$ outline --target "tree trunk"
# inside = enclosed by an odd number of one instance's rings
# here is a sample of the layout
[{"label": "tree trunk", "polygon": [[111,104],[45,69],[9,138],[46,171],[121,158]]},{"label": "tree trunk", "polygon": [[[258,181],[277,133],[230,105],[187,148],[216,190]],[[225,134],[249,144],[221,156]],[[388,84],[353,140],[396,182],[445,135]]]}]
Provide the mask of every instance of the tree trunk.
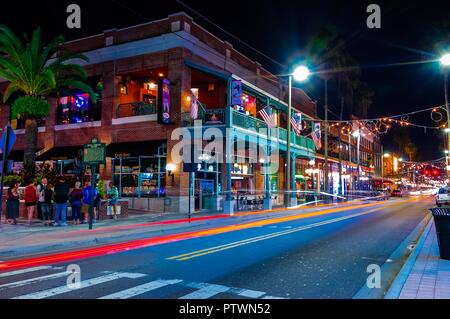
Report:
[{"label": "tree trunk", "polygon": [[33,170],[35,169],[36,152],[38,131],[37,123],[36,119],[26,119],[25,124],[25,137],[24,160],[24,168],[28,169],[29,168]]}]

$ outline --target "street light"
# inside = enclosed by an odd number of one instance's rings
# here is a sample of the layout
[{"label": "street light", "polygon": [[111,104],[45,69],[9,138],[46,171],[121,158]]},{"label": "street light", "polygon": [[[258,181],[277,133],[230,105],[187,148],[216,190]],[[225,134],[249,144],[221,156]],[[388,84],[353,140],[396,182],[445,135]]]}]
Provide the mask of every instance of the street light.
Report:
[{"label": "street light", "polygon": [[292,75],[296,81],[303,82],[307,80],[311,73],[310,73],[309,69],[305,66],[298,66],[294,71]]},{"label": "street light", "polygon": [[[291,129],[291,125],[290,121],[292,112],[292,79],[294,78],[296,81],[303,82],[307,80],[310,74],[309,70],[306,66],[303,65],[296,67],[293,73],[289,74],[288,97],[288,109],[287,144],[286,169],[286,173],[287,194],[289,194],[291,189]],[[287,197],[296,200],[295,194],[291,194]],[[293,206],[287,201],[285,201],[288,206]]]},{"label": "street light", "polygon": [[357,190],[360,190],[360,140],[361,134],[360,130],[354,130],[356,131],[352,132],[352,136],[356,138],[357,140]]},{"label": "street light", "polygon": [[450,66],[450,53],[446,53],[448,54],[444,54],[440,59],[440,63],[444,66]]},{"label": "street light", "polygon": [[[450,66],[450,53],[446,53],[439,60],[444,70],[444,89],[445,105],[447,116],[447,149],[450,150],[450,112],[448,100],[448,69]],[[449,187],[450,185],[450,175],[448,170],[447,173],[447,178],[449,181]],[[449,165],[448,160],[446,164],[447,166]]]}]

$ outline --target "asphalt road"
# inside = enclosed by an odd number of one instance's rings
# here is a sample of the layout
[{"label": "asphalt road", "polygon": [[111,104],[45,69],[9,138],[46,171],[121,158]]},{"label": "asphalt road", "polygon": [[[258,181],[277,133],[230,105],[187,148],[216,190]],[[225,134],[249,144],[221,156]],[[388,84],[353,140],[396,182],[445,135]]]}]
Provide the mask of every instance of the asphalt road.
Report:
[{"label": "asphalt road", "polygon": [[[0,298],[9,298],[173,298],[201,299],[218,298],[352,298],[366,284],[368,264],[383,266],[386,262],[397,266],[388,268],[391,273],[382,273],[382,276],[393,277],[401,266],[405,256],[396,256],[392,260],[392,254],[424,218],[432,204],[432,198],[412,198],[382,202],[378,205],[307,217],[292,218],[274,223],[266,221],[256,222],[239,230],[227,231],[150,247],[126,251],[68,263],[45,265],[0,273]],[[80,286],[67,286],[69,263],[80,266],[81,278]]]}]

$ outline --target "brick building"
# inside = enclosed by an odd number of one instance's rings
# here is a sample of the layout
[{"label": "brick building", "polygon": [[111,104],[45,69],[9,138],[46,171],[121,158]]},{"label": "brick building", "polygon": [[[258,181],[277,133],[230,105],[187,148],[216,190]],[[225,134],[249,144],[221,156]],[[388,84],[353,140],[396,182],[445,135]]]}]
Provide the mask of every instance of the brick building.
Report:
[{"label": "brick building", "polygon": [[[107,144],[107,164],[100,167],[100,177],[115,182],[122,197],[128,197],[132,207],[163,211],[184,212],[188,210],[189,192],[189,175],[171,155],[174,147],[178,142],[171,139],[173,131],[180,127],[192,132],[199,127],[203,131],[214,127],[224,134],[223,152],[202,153],[203,160],[198,165],[194,183],[195,200],[190,202],[194,210],[224,210],[228,212],[240,208],[236,200],[242,198],[246,208],[262,203],[262,198],[266,198],[265,207],[283,203],[287,131],[287,84],[235,49],[231,44],[219,39],[197,24],[185,13],[177,13],[164,19],[122,29],[107,30],[100,34],[68,42],[64,45],[72,51],[83,53],[89,58],[89,62],[73,61],[84,66],[88,73],[90,82],[101,98],[95,105],[82,92],[69,96],[51,99],[52,108],[48,117],[40,121],[37,160],[53,162],[62,174],[76,174],[80,168],[80,149],[94,137]],[[300,137],[292,133],[292,181],[295,177],[296,166],[305,166],[315,155],[314,145],[306,128]],[[23,157],[24,141],[23,123],[10,118],[9,105],[0,105],[0,127],[4,127],[10,119],[18,138],[11,156],[19,166]],[[316,104],[301,90],[293,89],[293,111],[301,112],[306,123],[312,120]],[[278,171],[268,172],[269,163],[257,153],[252,156],[253,143],[271,150],[275,145],[279,150]],[[267,128],[258,111],[270,105],[276,117],[278,127],[271,137],[252,130]],[[242,91],[240,104],[233,101],[232,83],[239,83]],[[191,113],[193,100],[198,101],[197,121],[193,122]],[[244,151],[234,155],[235,144],[244,141]],[[293,187],[309,188],[306,181],[301,181]],[[233,157],[233,161],[223,160]]]}]

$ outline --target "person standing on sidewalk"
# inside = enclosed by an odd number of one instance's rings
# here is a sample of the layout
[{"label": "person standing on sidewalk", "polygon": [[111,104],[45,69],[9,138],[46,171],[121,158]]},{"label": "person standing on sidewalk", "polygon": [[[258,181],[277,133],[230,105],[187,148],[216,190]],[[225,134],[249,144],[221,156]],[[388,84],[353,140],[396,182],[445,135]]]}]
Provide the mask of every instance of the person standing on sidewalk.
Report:
[{"label": "person standing on sidewalk", "polygon": [[74,188],[71,192],[69,196],[69,200],[71,204],[72,210],[72,220],[74,225],[80,224],[81,220],[81,208],[82,204],[83,192],[80,187],[81,187],[81,182],[77,181]]},{"label": "person standing on sidewalk", "polygon": [[117,220],[117,216],[116,214],[117,210],[118,190],[116,186],[114,186],[113,182],[110,182],[109,185],[108,192],[107,190],[107,195],[109,199],[109,205],[111,206],[112,212],[112,219],[113,217],[116,221]]},{"label": "person standing on sidewalk", "polygon": [[54,195],[56,207],[55,218],[55,223],[54,221],[55,226],[67,226],[66,220],[67,208],[67,204],[69,192],[70,191],[69,187],[65,181],[63,177],[60,177],[56,185],[55,186]]},{"label": "person standing on sidewalk", "polygon": [[53,192],[51,184],[48,184],[43,191],[44,200],[41,204],[42,219],[43,219],[45,227],[46,226],[50,226],[51,222],[49,221],[52,219],[53,205],[52,201],[54,192]]},{"label": "person standing on sidewalk", "polygon": [[6,206],[7,214],[7,223],[17,225],[17,219],[19,216],[19,203],[20,205],[19,196],[19,191],[18,193],[19,184],[15,182],[14,186],[13,186],[8,189]]},{"label": "person standing on sidewalk", "polygon": [[[84,215],[84,219],[82,223],[87,223],[89,220],[90,197],[90,193],[91,183],[87,181],[83,190],[83,197],[82,212]],[[94,186],[93,193],[94,200],[96,198],[97,194],[97,190]],[[96,221],[96,217],[94,213],[94,217],[93,222],[94,224]]]},{"label": "person standing on sidewalk", "polygon": [[47,186],[47,182],[48,183],[46,178],[43,178],[39,184],[37,185],[38,197],[37,209],[38,211],[38,216],[41,220],[45,222],[45,220],[42,211],[42,202],[43,204],[45,200],[44,197],[44,192]]},{"label": "person standing on sidewalk", "polygon": [[38,194],[36,186],[36,181],[33,181],[25,188],[24,195],[26,210],[27,208],[28,225],[31,225],[38,199]]}]

